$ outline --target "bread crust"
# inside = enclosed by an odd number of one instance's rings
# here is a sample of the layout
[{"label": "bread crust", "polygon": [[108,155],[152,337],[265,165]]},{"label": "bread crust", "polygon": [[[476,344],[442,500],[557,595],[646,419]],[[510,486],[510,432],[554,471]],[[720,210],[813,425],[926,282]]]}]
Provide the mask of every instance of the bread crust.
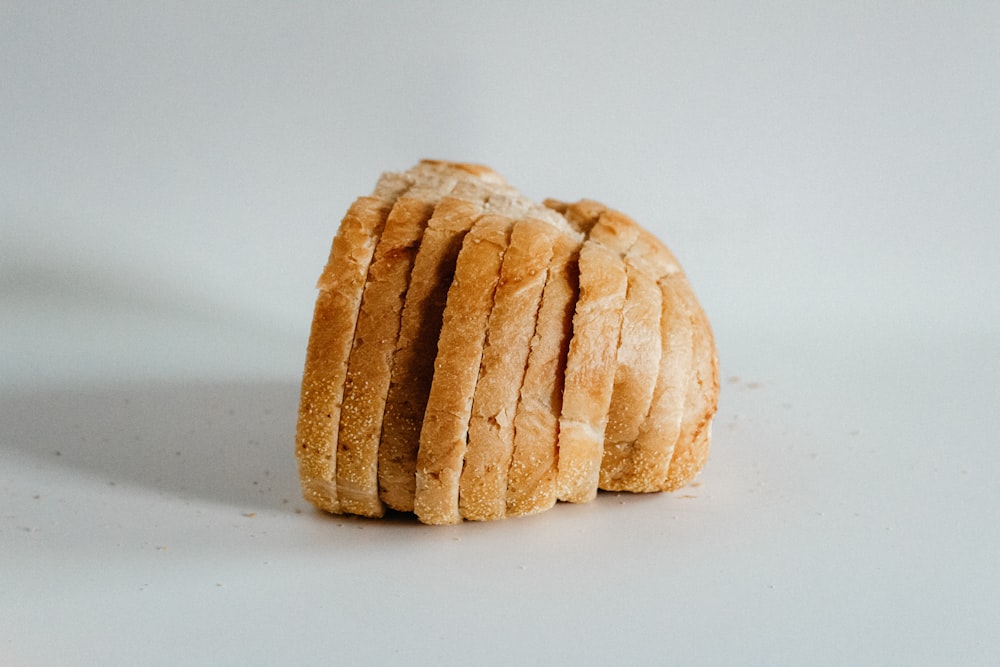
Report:
[{"label": "bread crust", "polygon": [[526,369],[514,420],[514,446],[508,477],[506,500],[506,514],[512,516],[530,515],[552,508],[557,498],[557,443],[566,363],[578,288],[578,266],[581,238],[570,234],[561,234],[556,239],[544,286],[535,330],[530,342]]},{"label": "bread crust", "polygon": [[[421,159],[417,168],[425,167],[434,170],[453,173],[458,175],[465,174],[472,177],[476,181],[491,186],[495,189],[509,188],[506,180],[499,174],[489,167],[477,164],[435,159]],[[470,179],[461,179],[467,181]]]},{"label": "bread crust", "polygon": [[535,329],[542,293],[555,239],[561,232],[549,223],[529,218],[516,223],[511,232],[509,245],[504,255],[489,321],[468,429],[468,446],[460,479],[459,498],[460,512],[465,519],[490,520],[505,517],[508,475],[514,444],[514,418],[525,371],[531,337]]},{"label": "bread crust", "polygon": [[327,263],[317,283],[319,288],[305,361],[296,433],[296,452],[304,497],[318,508],[335,513],[341,512],[335,479],[338,428],[349,355],[364,285],[375,244],[395,199],[406,191],[413,182],[402,174],[387,174],[381,178],[373,196],[357,198],[345,215],[334,238]]},{"label": "bread crust", "polygon": [[[664,352],[662,293],[658,280],[679,270],[671,260],[649,249],[645,231],[632,219],[618,212],[611,212],[620,225],[630,227],[637,235],[624,257],[629,280],[629,290],[623,316],[623,328],[616,359],[617,367],[608,428],[606,433],[600,480],[600,489],[636,491],[647,484],[650,473],[646,468],[657,459],[668,463],[676,435],[662,434],[663,446],[650,448],[649,436],[643,441],[647,446],[638,457],[635,445],[644,424],[649,420],[658,377],[665,368],[661,363]],[[666,410],[670,395],[661,397],[657,409]]]},{"label": "bread crust", "polygon": [[417,458],[414,510],[421,522],[432,524],[458,523],[462,519],[459,509],[459,481],[466,451],[469,422],[488,323],[503,257],[508,244],[513,220],[504,216],[487,213],[480,218],[465,237],[456,263],[454,279],[450,286],[444,311],[432,381],[424,415]]}]

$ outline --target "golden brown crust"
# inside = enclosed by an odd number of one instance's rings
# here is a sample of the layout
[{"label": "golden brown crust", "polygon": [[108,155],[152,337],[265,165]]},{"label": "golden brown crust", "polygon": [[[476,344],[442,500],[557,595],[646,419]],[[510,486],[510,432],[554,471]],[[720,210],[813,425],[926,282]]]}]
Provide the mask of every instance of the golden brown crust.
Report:
[{"label": "golden brown crust", "polygon": [[375,244],[393,202],[375,197],[362,197],[355,201],[345,216],[333,241],[330,257],[318,283],[320,290],[316,303],[304,369],[296,439],[296,449],[304,495],[315,506],[334,513],[341,511],[335,484],[337,437],[348,360],[363,289]]},{"label": "golden brown crust", "polygon": [[469,181],[479,186],[503,181],[497,174],[470,169],[468,165],[424,161],[405,174],[413,180],[413,185],[396,203],[389,215],[377,244],[366,281],[349,361],[340,425],[336,473],[338,494],[342,511],[374,517],[383,515],[383,507],[379,497],[378,471],[379,445],[394,356],[399,334],[404,298],[409,286],[413,262],[427,224],[440,200],[460,182]]},{"label": "golden brown crust", "polygon": [[475,177],[479,180],[494,186],[501,187],[506,185],[505,179],[499,174],[487,166],[475,164],[433,159],[424,159],[420,161],[420,165],[454,171],[461,171]]},{"label": "golden brown crust", "polygon": [[543,205],[547,208],[556,212],[563,216],[571,227],[581,233],[588,235],[600,217],[601,213],[609,210],[606,206],[593,200],[583,199],[571,204],[550,198],[543,201]]},{"label": "golden brown crust", "polygon": [[514,419],[528,355],[530,340],[534,331],[553,243],[560,232],[547,222],[528,219],[516,222],[511,232],[510,243],[504,255],[489,321],[468,429],[468,446],[460,479],[459,502],[462,517],[473,520],[490,520],[505,517],[507,481],[514,443]]},{"label": "golden brown crust", "polygon": [[[617,353],[617,368],[600,478],[600,489],[636,491],[648,485],[649,467],[659,461],[668,464],[676,435],[671,435],[669,431],[659,433],[662,441],[653,447],[648,436],[644,441],[645,447],[638,452],[635,445],[644,424],[650,420],[657,379],[665,367],[661,366],[665,341],[662,335],[662,291],[657,283],[663,276],[678,272],[674,260],[650,247],[646,232],[632,219],[618,212],[608,211],[601,215],[613,215],[620,228],[636,236],[624,257],[629,278],[629,293],[626,301],[622,334]],[[657,410],[662,412],[670,407],[669,395],[658,400]],[[601,204],[593,204],[592,210],[601,210]],[[683,397],[674,400],[679,404]]]},{"label": "golden brown crust", "polygon": [[468,426],[488,322],[503,256],[508,243],[512,220],[503,216],[488,214],[480,218],[465,237],[456,264],[454,279],[449,289],[441,327],[431,387],[424,415],[417,458],[414,510],[421,522],[433,524],[457,523],[461,521],[459,506],[459,480],[467,445]]}]

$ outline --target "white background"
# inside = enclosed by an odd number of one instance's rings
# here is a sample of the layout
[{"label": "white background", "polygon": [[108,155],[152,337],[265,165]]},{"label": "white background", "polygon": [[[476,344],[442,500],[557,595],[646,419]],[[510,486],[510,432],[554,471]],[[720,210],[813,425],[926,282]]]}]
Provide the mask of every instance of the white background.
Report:
[{"label": "white background", "polygon": [[[1000,6],[995,3],[103,3],[1,2],[0,7],[0,663],[7,665],[494,664],[915,665],[1000,663],[1000,484],[1000,309],[997,305],[1000,191]],[[423,156],[486,163],[534,198],[595,198],[630,214],[663,238],[681,259],[714,325],[724,385],[709,464],[695,486],[669,496],[601,495],[596,502],[517,520],[439,528],[318,515],[299,499],[292,449],[299,380],[318,274],[341,213],[386,170],[403,170]]]}]

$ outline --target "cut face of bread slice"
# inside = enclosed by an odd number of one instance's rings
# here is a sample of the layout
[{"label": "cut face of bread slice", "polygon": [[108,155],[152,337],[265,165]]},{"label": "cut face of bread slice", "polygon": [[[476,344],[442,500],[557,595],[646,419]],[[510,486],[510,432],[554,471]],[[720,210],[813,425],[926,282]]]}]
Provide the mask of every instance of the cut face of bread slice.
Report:
[{"label": "cut face of bread slice", "polygon": [[554,241],[561,232],[551,224],[539,220],[525,219],[515,224],[503,260],[488,327],[468,430],[468,446],[460,479],[459,504],[462,517],[473,520],[491,520],[505,517],[508,475],[514,443],[514,418],[527,359]]},{"label": "cut face of bread slice", "polygon": [[459,481],[467,446],[468,429],[475,389],[481,363],[485,338],[503,257],[507,247],[513,220],[501,215],[487,214],[480,218],[466,236],[456,263],[454,279],[449,290],[441,328],[431,387],[424,416],[417,459],[414,511],[422,522],[433,524],[458,523],[461,519],[459,508]]},{"label": "cut face of bread slice", "polygon": [[502,177],[485,167],[467,164],[425,160],[405,174],[413,179],[413,186],[396,203],[386,222],[369,270],[349,362],[340,426],[336,472],[337,490],[343,512],[380,517],[384,509],[379,499],[378,470],[379,445],[393,359],[397,344],[404,298],[410,282],[413,261],[429,218],[440,199],[459,184],[478,189],[503,189],[507,187]]},{"label": "cut face of bread slice", "polygon": [[511,516],[534,514],[551,508],[556,501],[558,419],[562,406],[563,380],[578,288],[578,259],[581,243],[580,236],[563,233],[555,239],[534,333],[530,341],[527,365],[514,420],[514,446],[507,484],[506,513]]},{"label": "cut face of bread slice", "polygon": [[377,467],[380,436],[394,353],[398,337],[404,297],[409,283],[413,260],[427,222],[440,198],[454,187],[458,179],[454,174],[421,165],[422,169],[414,174],[417,183],[396,202],[386,222],[369,270],[349,362],[338,442],[337,467],[337,489],[342,511],[374,517],[383,515],[383,506],[379,499]]},{"label": "cut face of bread slice", "polygon": [[412,178],[401,174],[387,174],[379,181],[374,196],[359,198],[349,209],[333,241],[329,260],[318,282],[320,292],[316,303],[304,369],[296,437],[296,449],[304,497],[318,508],[335,513],[341,512],[335,484],[337,437],[348,361],[364,285],[376,241],[395,200],[411,186]]},{"label": "cut face of bread slice", "polygon": [[435,369],[434,365],[448,292],[454,276],[456,261],[465,236],[483,211],[483,203],[488,196],[488,190],[470,183],[458,183],[452,195],[441,200],[427,226],[415,259],[401,317],[400,330],[395,349],[379,449],[378,475],[381,500],[391,508],[402,511],[413,511],[416,464],[424,415]]}]

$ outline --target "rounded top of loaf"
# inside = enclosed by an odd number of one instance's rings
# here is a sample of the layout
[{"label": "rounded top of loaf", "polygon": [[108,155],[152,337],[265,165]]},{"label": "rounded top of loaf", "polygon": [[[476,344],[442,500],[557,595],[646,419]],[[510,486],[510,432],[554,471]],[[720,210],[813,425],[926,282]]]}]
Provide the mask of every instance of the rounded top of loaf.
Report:
[{"label": "rounded top of loaf", "polygon": [[453,162],[444,160],[430,159],[422,159],[419,165],[439,169],[443,171],[456,171],[465,172],[474,176],[486,182],[498,185],[507,185],[506,180],[499,174],[488,167],[481,165],[469,163]]}]

